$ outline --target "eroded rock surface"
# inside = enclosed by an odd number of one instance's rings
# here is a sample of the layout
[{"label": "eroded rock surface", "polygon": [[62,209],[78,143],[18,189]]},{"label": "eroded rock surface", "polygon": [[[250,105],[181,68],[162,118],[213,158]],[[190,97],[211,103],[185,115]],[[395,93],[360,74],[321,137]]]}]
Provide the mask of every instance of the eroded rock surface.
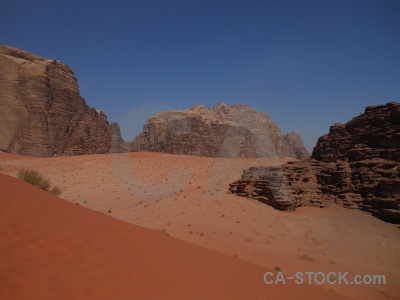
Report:
[{"label": "eroded rock surface", "polygon": [[115,123],[110,125],[104,113],[88,106],[85,101],[80,95],[77,81],[71,68],[57,60],[44,58],[28,52],[0,44],[0,150],[26,155],[40,156],[75,155],[101,153],[120,150],[124,145],[119,132],[119,126]]},{"label": "eroded rock surface", "polygon": [[259,201],[270,205],[279,210],[295,210],[297,206],[307,205],[320,207],[324,207],[322,193],[318,186],[315,174],[315,168],[309,159],[304,161],[292,161],[287,163],[282,166],[256,167],[252,167],[243,171],[240,179],[230,184],[229,191],[238,195],[255,199]]},{"label": "eroded rock surface", "polygon": [[337,202],[346,207],[365,210],[382,219],[393,222],[400,223],[400,104],[392,102],[385,105],[367,107],[364,113],[345,124],[336,124],[330,128],[329,134],[321,137],[313,151],[313,158],[325,163],[325,166],[317,176],[322,191],[326,194],[332,194],[336,196]]},{"label": "eroded rock surface", "polygon": [[[323,206],[328,201],[332,201],[350,209],[360,209],[368,212],[377,217],[390,222],[400,223],[400,104],[392,102],[385,105],[367,107],[364,113],[345,124],[336,124],[330,128],[330,133],[320,138],[313,152],[312,158],[302,161],[290,162],[277,169],[277,167],[255,167],[244,171],[241,179],[230,185],[230,191],[239,195],[263,200],[260,196],[270,198],[266,203],[283,210],[292,210],[301,205],[312,205]],[[263,189],[272,193],[262,193],[258,187],[262,179]],[[288,205],[282,206],[275,203],[283,200]]]},{"label": "eroded rock surface", "polygon": [[292,132],[284,137],[276,123],[272,121],[266,113],[259,113],[250,106],[242,105],[229,106],[221,103],[211,108],[207,108],[203,105],[193,107],[187,110],[170,111],[153,115],[145,125],[142,133],[136,137],[132,145],[132,151],[148,151],[216,157],[293,157],[301,159],[309,156],[303,144],[300,136]]},{"label": "eroded rock surface", "polygon": [[317,144],[313,150],[312,157],[318,160],[328,162],[342,160],[357,161],[376,158],[382,158],[387,160],[400,161],[400,103],[391,102],[385,105],[367,107],[364,113],[354,118],[345,124],[334,124],[330,129],[328,134],[319,138]]}]

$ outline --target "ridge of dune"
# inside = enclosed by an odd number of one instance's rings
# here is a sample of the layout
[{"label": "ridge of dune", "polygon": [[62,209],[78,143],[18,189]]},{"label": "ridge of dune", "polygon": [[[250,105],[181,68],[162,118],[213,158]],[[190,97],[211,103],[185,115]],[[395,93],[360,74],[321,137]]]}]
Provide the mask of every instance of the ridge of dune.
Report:
[{"label": "ridge of dune", "polygon": [[263,281],[263,275],[267,270],[259,266],[193,245],[171,237],[162,232],[144,228],[118,220],[58,198],[15,178],[0,173],[0,299],[212,299],[295,299],[351,299],[337,293],[333,293],[315,286],[290,284],[284,285],[266,285]]}]

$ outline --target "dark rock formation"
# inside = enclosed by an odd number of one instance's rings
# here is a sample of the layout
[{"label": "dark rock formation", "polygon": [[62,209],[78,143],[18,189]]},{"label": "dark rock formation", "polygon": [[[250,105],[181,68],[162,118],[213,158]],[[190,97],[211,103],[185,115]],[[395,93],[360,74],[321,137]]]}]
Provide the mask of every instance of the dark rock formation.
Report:
[{"label": "dark rock formation", "polygon": [[[277,169],[276,167],[265,167],[251,168],[243,172],[242,179],[230,185],[230,191],[239,195],[263,200],[260,196],[267,197],[269,201],[263,201],[277,208],[287,210],[293,210],[300,205],[314,205],[323,206],[325,202],[331,200],[347,208],[364,210],[379,218],[391,222],[400,223],[400,103],[389,103],[381,106],[367,107],[364,113],[345,124],[336,124],[330,128],[330,133],[320,138],[313,152],[312,159],[301,161],[290,162]],[[263,190],[271,192],[265,193],[259,190],[260,179],[263,183]],[[279,200],[283,201],[288,205],[275,204]]]},{"label": "dark rock formation", "polygon": [[367,211],[382,219],[394,222],[400,222],[400,212],[399,208],[400,198],[400,162],[376,158],[352,162],[345,161],[326,163],[320,162],[324,167],[320,172],[316,174],[318,182],[323,193],[327,195],[334,195],[336,198],[336,202],[347,208],[360,209]]},{"label": "dark rock formation", "polygon": [[341,160],[358,161],[366,159],[381,158],[388,160],[400,161],[400,104],[393,102],[385,105],[367,107],[364,113],[345,124],[335,124],[330,129],[329,134],[320,137],[312,153],[312,157],[319,161],[329,162]]},{"label": "dark rock formation", "polygon": [[295,161],[289,162],[282,166],[264,167],[252,167],[242,173],[241,178],[230,185],[229,191],[238,195],[255,199],[259,201],[270,205],[279,210],[295,210],[296,207],[304,205],[323,207],[322,193],[318,187],[314,166],[308,159],[304,161]]},{"label": "dark rock formation", "polygon": [[346,207],[365,210],[382,219],[396,223],[400,222],[400,104],[392,102],[385,105],[367,107],[364,113],[345,124],[336,124],[330,128],[329,134],[321,137],[313,151],[313,158],[325,163],[323,169],[317,175],[319,184],[324,193],[336,196],[337,202]]},{"label": "dark rock formation", "polygon": [[122,141],[118,124],[108,124],[106,116],[103,112],[87,106],[84,99],[80,96],[77,81],[70,67],[56,60],[47,59],[22,50],[6,46],[0,44],[0,149],[7,152],[37,156],[75,155],[99,153],[107,153],[111,150],[121,150]]},{"label": "dark rock formation", "polygon": [[308,154],[302,143],[301,137],[294,133],[283,136],[277,124],[271,120],[266,113],[260,113],[249,106],[242,105],[230,106],[219,104],[211,108],[207,108],[203,105],[180,111],[170,111],[153,115],[145,125],[142,133],[136,137],[132,145],[132,151],[149,151],[216,157],[284,157],[307,158]]}]

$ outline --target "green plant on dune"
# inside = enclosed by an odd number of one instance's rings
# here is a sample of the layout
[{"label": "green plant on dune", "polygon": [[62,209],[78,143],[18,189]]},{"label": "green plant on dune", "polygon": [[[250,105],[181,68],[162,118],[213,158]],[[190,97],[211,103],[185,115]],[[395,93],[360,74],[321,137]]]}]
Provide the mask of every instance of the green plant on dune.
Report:
[{"label": "green plant on dune", "polygon": [[52,186],[52,185],[51,181],[47,178],[46,178],[41,174],[37,171],[32,169],[21,168],[16,176],[20,179],[26,182],[36,186],[45,191],[57,196],[61,194],[62,190],[56,185]]}]

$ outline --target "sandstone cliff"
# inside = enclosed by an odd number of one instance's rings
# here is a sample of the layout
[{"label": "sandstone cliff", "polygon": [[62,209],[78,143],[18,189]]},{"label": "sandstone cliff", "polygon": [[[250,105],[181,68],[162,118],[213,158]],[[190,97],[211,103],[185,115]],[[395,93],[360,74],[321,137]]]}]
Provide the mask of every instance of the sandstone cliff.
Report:
[{"label": "sandstone cliff", "polygon": [[400,222],[400,103],[391,102],[385,105],[367,107],[364,113],[345,124],[336,124],[330,128],[329,134],[321,137],[313,151],[313,158],[320,161],[324,168],[317,173],[318,182],[324,194],[334,195],[337,202],[346,207],[365,210],[380,218],[394,222]]},{"label": "sandstone cliff", "polygon": [[291,161],[282,166],[256,167],[252,167],[243,171],[240,179],[230,184],[229,191],[244,197],[252,198],[269,205],[277,209],[287,211],[293,211],[298,207],[304,205],[324,207],[323,198],[322,193],[318,187],[314,167],[306,160],[302,161]]},{"label": "sandstone cliff", "polygon": [[377,217],[390,222],[400,223],[400,104],[392,102],[385,105],[367,107],[364,113],[345,124],[336,124],[331,127],[329,134],[322,136],[313,151],[312,158],[307,160],[291,162],[280,167],[254,167],[244,171],[241,178],[230,185],[230,191],[239,195],[256,199],[282,210],[292,210],[301,205],[316,205],[321,207],[330,202],[334,202],[350,209],[360,209],[368,212]]},{"label": "sandstone cliff", "polygon": [[293,157],[301,159],[309,156],[304,147],[300,136],[293,133],[283,136],[277,124],[265,113],[260,113],[249,106],[243,105],[229,106],[221,103],[211,108],[207,108],[203,105],[193,107],[187,110],[170,111],[153,115],[145,125],[142,133],[136,137],[132,145],[132,151],[149,151],[216,157]]},{"label": "sandstone cliff", "polygon": [[80,96],[77,81],[70,67],[56,60],[46,59],[28,52],[0,44],[0,150],[20,154],[38,156],[75,155],[99,153],[107,153],[111,150],[120,150],[123,145],[118,124],[109,124],[105,114],[93,108],[87,106],[84,99]]},{"label": "sandstone cliff", "polygon": [[377,158],[400,161],[400,103],[391,102],[385,105],[367,107],[364,113],[345,124],[335,124],[330,129],[329,134],[320,137],[313,151],[312,157],[318,160],[329,162],[344,159],[349,161]]}]

